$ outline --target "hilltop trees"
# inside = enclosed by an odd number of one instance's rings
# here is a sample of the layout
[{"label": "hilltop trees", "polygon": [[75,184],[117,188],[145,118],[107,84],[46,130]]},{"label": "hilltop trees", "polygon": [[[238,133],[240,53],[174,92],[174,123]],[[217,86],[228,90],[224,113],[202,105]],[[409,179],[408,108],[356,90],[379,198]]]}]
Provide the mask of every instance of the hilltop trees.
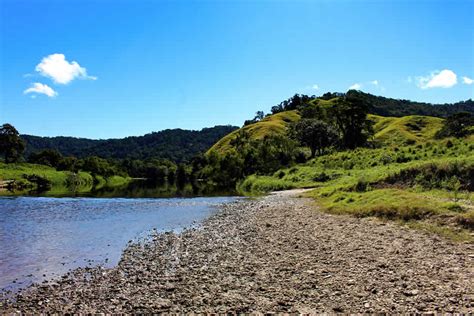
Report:
[{"label": "hilltop trees", "polygon": [[294,127],[294,136],[301,144],[306,146],[310,148],[311,152],[311,158],[314,158],[317,150],[321,155],[326,148],[333,146],[338,142],[338,134],[335,128],[324,122],[320,120],[316,119],[308,119],[302,118]]},{"label": "hilltop trees", "polygon": [[468,135],[468,134],[473,132],[472,128],[474,125],[474,116],[471,114],[466,112],[462,112],[450,116],[446,119],[444,125],[441,130],[437,132],[436,137],[438,138],[451,137],[449,136],[456,137],[463,137]]},{"label": "hilltop trees", "polygon": [[366,145],[368,139],[373,133],[371,121],[367,119],[369,107],[363,98],[360,98],[358,94],[347,93],[349,94],[339,97],[329,104],[322,105],[315,102],[304,107],[300,110],[302,118],[293,128],[293,135],[299,140],[302,145],[310,147],[313,158],[317,149],[323,151],[328,147],[338,145],[339,148],[349,149],[353,149],[360,146]]},{"label": "hilltop trees", "polygon": [[25,149],[25,145],[24,141],[20,138],[19,133],[12,125],[7,123],[2,125],[0,129],[0,153],[4,155],[5,162],[8,163],[17,162],[21,158],[23,153]]},{"label": "hilltop trees", "polygon": [[363,100],[356,97],[352,97],[348,95],[344,98],[340,98],[335,101],[335,105],[328,109],[328,118],[330,122],[334,122],[341,136],[341,144],[344,148],[353,149],[357,147],[365,145],[368,139],[373,133],[371,122],[367,118],[369,109],[367,104]]},{"label": "hilltop trees", "polygon": [[279,104],[272,107],[271,110],[272,114],[274,114],[285,111],[294,110],[300,107],[301,106],[305,105],[312,100],[315,99],[315,96],[310,96],[302,94],[295,94],[294,96],[284,101]]}]

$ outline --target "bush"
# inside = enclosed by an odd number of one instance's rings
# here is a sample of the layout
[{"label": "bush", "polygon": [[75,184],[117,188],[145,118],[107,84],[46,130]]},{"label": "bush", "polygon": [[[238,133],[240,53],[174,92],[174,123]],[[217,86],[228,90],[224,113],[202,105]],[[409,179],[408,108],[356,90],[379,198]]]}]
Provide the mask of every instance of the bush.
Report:
[{"label": "bush", "polygon": [[51,189],[52,185],[51,181],[45,177],[44,177],[34,174],[30,175],[24,175],[23,177],[27,180],[32,183],[36,186],[36,190],[41,191],[46,191]]}]

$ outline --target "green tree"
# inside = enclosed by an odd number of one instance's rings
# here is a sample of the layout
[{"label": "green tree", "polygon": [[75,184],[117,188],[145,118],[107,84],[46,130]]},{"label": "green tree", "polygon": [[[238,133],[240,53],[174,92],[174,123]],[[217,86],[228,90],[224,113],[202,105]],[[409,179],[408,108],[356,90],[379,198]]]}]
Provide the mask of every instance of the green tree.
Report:
[{"label": "green tree", "polygon": [[262,111],[257,111],[255,116],[254,119],[255,121],[259,121],[263,119],[265,116],[264,112]]},{"label": "green tree", "polygon": [[457,113],[450,116],[445,120],[444,125],[441,130],[437,132],[436,137],[439,138],[450,137],[450,136],[459,138],[466,136],[471,132],[474,125],[474,117],[472,114],[465,112],[460,112],[462,113]]},{"label": "green tree", "polygon": [[343,98],[340,98],[336,101],[334,106],[328,109],[328,118],[330,122],[334,122],[335,125],[340,132],[342,145],[345,148],[353,149],[366,143],[368,139],[373,133],[372,125],[371,121],[367,119],[369,108],[362,98],[351,96]]},{"label": "green tree", "polygon": [[48,149],[32,154],[28,157],[28,162],[33,163],[45,165],[57,168],[59,165],[63,157],[62,156],[57,150],[51,149]]},{"label": "green tree", "polygon": [[8,163],[17,162],[21,158],[23,153],[25,149],[25,142],[21,139],[18,131],[12,125],[7,123],[2,125],[0,129],[0,151],[4,156],[5,162]]},{"label": "green tree", "polygon": [[338,133],[333,127],[326,123],[320,120],[314,119],[301,119],[293,128],[293,134],[296,139],[303,145],[309,147],[311,151],[311,157],[314,158],[317,151],[321,154],[329,147],[336,145],[338,138]]}]

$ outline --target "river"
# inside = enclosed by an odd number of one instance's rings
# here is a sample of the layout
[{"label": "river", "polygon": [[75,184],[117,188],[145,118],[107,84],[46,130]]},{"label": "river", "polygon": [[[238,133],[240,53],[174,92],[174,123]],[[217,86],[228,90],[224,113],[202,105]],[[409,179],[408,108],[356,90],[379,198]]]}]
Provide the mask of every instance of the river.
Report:
[{"label": "river", "polygon": [[0,201],[0,289],[15,290],[43,280],[56,278],[70,270],[82,266],[102,265],[112,267],[118,263],[122,251],[130,240],[136,241],[147,237],[153,230],[162,231],[178,231],[198,223],[213,213],[217,205],[239,199],[235,197],[162,198],[80,198],[20,197],[2,197]]}]

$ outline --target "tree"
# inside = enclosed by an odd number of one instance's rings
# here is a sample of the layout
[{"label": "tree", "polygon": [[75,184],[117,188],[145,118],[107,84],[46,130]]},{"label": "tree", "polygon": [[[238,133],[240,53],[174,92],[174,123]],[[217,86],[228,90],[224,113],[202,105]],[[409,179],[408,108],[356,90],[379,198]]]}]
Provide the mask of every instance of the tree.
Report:
[{"label": "tree", "polygon": [[20,138],[19,133],[12,125],[7,123],[3,125],[0,129],[0,151],[4,156],[5,162],[8,163],[17,162],[21,157],[25,149],[25,142]]},{"label": "tree", "polygon": [[28,162],[50,166],[56,168],[58,167],[63,158],[61,154],[56,150],[52,149],[47,149],[40,152],[35,153],[31,154],[28,158]]},{"label": "tree", "polygon": [[337,143],[338,139],[338,133],[333,127],[326,123],[320,120],[314,119],[301,119],[293,128],[293,134],[296,139],[303,145],[309,147],[311,151],[311,157],[314,158],[317,150],[321,155],[326,148],[333,146]]},{"label": "tree", "polygon": [[469,134],[472,129],[474,125],[474,116],[471,114],[466,112],[462,112],[450,116],[445,120],[444,125],[441,130],[437,132],[436,137],[438,138],[451,137],[449,136],[460,138],[458,137],[463,137]]},{"label": "tree", "polygon": [[369,109],[368,105],[363,100],[356,97],[349,96],[344,98],[340,98],[335,102],[334,106],[328,109],[328,117],[329,121],[334,122],[341,135],[342,145],[345,148],[353,149],[366,143],[369,136],[373,134],[371,121],[367,119],[367,116]]},{"label": "tree", "polygon": [[254,118],[255,121],[259,121],[263,119],[265,117],[265,113],[262,111],[258,111],[257,110],[256,115]]}]

